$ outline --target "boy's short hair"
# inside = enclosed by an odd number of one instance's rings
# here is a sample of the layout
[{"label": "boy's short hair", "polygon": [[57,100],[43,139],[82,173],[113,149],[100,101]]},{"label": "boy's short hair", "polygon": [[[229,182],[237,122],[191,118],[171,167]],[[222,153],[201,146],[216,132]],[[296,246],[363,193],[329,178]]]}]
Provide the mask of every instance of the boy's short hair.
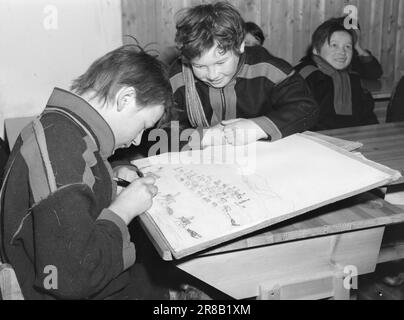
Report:
[{"label": "boy's short hair", "polygon": [[164,105],[166,108],[171,106],[172,99],[171,88],[168,78],[168,73],[163,63],[147,53],[137,45],[124,45],[108,53],[94,62],[85,73],[72,82],[71,90],[80,95],[89,92],[94,94],[92,98],[97,98],[104,103],[112,101],[119,90],[125,86],[134,88],[136,92],[136,101],[141,107],[145,107],[155,105]]},{"label": "boy's short hair", "polygon": [[250,33],[253,37],[259,41],[262,46],[264,44],[265,38],[264,34],[262,30],[258,25],[253,22],[247,22],[246,21],[245,26],[246,33]]},{"label": "boy's short hair", "polygon": [[353,45],[355,45],[358,39],[355,30],[351,29],[346,29],[344,25],[344,19],[340,18],[331,18],[320,25],[315,31],[312,36],[311,48],[316,50],[320,53],[322,47],[326,41],[330,43],[331,38],[334,33],[340,31],[346,32],[351,35]]},{"label": "boy's short hair", "polygon": [[225,2],[218,2],[214,4],[206,4],[184,9],[178,13],[176,28],[177,30],[175,40],[178,48],[182,55],[186,60],[190,61],[197,57],[201,56],[204,52],[212,48],[217,41],[219,48],[225,52],[232,50],[237,54],[240,54],[240,48],[244,40],[245,34],[245,23],[239,12],[230,4]]}]

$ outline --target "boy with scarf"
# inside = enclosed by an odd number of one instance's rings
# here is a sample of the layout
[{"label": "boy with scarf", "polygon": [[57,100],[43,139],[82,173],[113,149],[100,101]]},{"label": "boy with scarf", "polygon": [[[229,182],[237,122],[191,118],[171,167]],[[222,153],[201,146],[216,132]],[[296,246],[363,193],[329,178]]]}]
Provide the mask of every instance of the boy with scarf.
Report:
[{"label": "boy with scarf", "polygon": [[260,139],[274,141],[295,133],[307,130],[315,124],[318,116],[318,107],[302,77],[285,61],[270,55],[263,47],[246,47],[244,42],[245,34],[245,24],[238,11],[228,3],[219,2],[214,4],[201,5],[185,9],[180,14],[177,24],[176,43],[182,56],[170,68],[170,79],[177,111],[172,117],[171,121],[179,121],[180,129],[191,128],[197,129],[190,135],[191,146],[204,147],[214,144],[224,144],[243,145]]},{"label": "boy with scarf", "polygon": [[317,28],[312,37],[312,43],[307,56],[303,58],[300,64],[295,69],[305,78],[316,100],[320,107],[320,119],[312,130],[323,130],[374,124],[378,123],[377,118],[373,111],[374,107],[374,102],[371,94],[362,88],[360,78],[358,74],[350,72],[349,68],[352,62],[353,52],[357,38],[356,34],[354,30],[348,30],[336,19],[330,19]]}]

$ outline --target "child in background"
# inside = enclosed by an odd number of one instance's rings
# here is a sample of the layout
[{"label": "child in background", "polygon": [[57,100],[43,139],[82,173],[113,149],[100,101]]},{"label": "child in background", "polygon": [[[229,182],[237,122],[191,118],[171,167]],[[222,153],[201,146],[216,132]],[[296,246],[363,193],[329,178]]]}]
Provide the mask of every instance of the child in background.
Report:
[{"label": "child in background", "polygon": [[323,130],[366,125],[379,123],[373,111],[374,107],[374,102],[372,97],[369,92],[365,91],[362,87],[360,78],[358,74],[352,72],[350,68],[357,40],[357,36],[354,30],[345,28],[341,23],[339,19],[330,19],[319,26],[314,33],[312,37],[312,43],[307,55],[302,59],[300,64],[296,66],[296,70],[305,78],[316,100],[320,107],[320,116],[319,120],[312,130]]},{"label": "child in background", "polygon": [[264,34],[262,30],[258,25],[253,22],[246,22],[245,24],[246,34],[244,39],[245,41],[245,45],[249,47],[250,46],[261,46],[265,43],[265,38]]},{"label": "child in background", "polygon": [[261,139],[274,141],[295,133],[304,131],[315,125],[318,114],[318,107],[302,77],[285,61],[272,56],[261,46],[245,47],[245,24],[239,12],[230,4],[221,2],[213,4],[201,5],[183,10],[177,22],[176,42],[182,56],[170,68],[170,80],[178,112],[171,120],[179,121],[181,128],[195,128],[196,135],[191,135],[191,141],[197,141],[197,145],[204,147],[217,143],[222,144],[244,145]]}]

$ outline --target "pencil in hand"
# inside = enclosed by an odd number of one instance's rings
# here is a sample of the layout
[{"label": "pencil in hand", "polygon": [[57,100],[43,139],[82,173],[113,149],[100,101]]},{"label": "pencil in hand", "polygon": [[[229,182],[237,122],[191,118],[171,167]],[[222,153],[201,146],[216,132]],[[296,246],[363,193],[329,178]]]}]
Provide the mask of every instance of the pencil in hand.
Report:
[{"label": "pencil in hand", "polygon": [[128,181],[121,178],[115,178],[112,180],[116,181],[118,186],[126,188],[127,187],[132,183]]}]

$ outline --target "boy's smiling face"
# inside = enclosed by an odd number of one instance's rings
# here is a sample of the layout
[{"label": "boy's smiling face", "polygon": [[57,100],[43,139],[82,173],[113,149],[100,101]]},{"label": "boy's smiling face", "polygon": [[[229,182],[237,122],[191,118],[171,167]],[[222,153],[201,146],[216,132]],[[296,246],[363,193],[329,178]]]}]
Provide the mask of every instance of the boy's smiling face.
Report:
[{"label": "boy's smiling face", "polygon": [[339,70],[343,70],[347,68],[350,64],[352,60],[353,54],[353,43],[351,35],[347,32],[342,31],[338,31],[333,33],[330,39],[330,43],[326,40],[321,49],[320,52],[313,52],[319,55],[324,59],[336,69]]},{"label": "boy's smiling face", "polygon": [[[239,55],[232,50],[225,52],[219,48],[217,42],[212,48],[204,52],[200,57],[194,58],[191,62],[192,68],[195,76],[200,80],[215,88],[223,88],[229,83],[236,73],[240,57]],[[244,41],[240,49],[240,53],[244,53]]]}]

